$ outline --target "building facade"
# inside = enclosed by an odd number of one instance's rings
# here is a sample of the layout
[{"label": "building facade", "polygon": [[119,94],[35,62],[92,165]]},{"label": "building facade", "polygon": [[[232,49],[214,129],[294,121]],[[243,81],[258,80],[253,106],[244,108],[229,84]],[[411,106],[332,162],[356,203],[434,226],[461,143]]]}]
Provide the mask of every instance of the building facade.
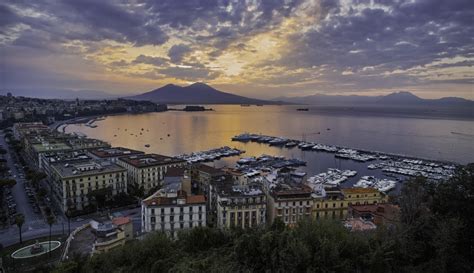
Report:
[{"label": "building facade", "polygon": [[162,231],[173,237],[176,236],[178,231],[196,227],[206,226],[206,203],[205,196],[199,195],[188,196],[184,191],[173,192],[166,193],[158,192],[142,201],[142,232]]},{"label": "building facade", "polygon": [[259,185],[225,185],[217,188],[217,200],[216,205],[217,227],[222,228],[231,228],[235,227],[246,228],[251,228],[266,224],[266,196]]},{"label": "building facade", "polygon": [[285,225],[290,226],[296,225],[298,221],[311,217],[313,203],[313,199],[311,196],[312,191],[311,188],[304,184],[286,183],[280,183],[270,190],[267,195],[268,200],[267,204],[268,220],[272,224],[276,219],[280,219]]},{"label": "building facade", "polygon": [[143,154],[141,155],[137,155],[122,157],[120,157],[116,163],[123,167],[127,170],[128,182],[144,188],[145,192],[150,190],[161,185],[168,168],[173,167],[181,167],[185,165],[186,161],[176,158],[155,154]]},{"label": "building facade", "polygon": [[68,163],[60,162],[51,164],[51,172],[50,183],[53,195],[61,206],[64,212],[71,209],[78,210],[82,210],[92,203],[90,197],[100,195],[109,198],[121,193],[127,193],[127,179],[126,170],[122,167],[107,161],[84,160]]}]

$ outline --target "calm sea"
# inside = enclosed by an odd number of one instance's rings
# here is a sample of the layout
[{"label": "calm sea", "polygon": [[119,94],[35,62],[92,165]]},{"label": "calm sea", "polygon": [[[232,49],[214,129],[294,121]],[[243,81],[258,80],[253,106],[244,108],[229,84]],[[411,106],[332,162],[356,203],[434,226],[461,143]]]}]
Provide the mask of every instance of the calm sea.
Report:
[{"label": "calm sea", "polygon": [[[436,119],[422,116],[411,117],[373,113],[367,114],[359,114],[348,111],[327,111],[310,107],[310,111],[296,111],[298,106],[259,106],[243,107],[236,105],[210,106],[216,111],[194,112],[171,111],[159,113],[111,116],[96,122],[97,128],[92,128],[82,125],[71,125],[66,128],[66,132],[81,132],[91,137],[107,141],[113,145],[168,155],[176,155],[226,146],[235,147],[247,151],[243,156],[258,156],[263,154],[278,155],[306,160],[309,164],[305,168],[309,175],[325,171],[329,168],[354,169],[360,174],[351,180],[355,181],[360,175],[372,175],[383,176],[379,170],[366,170],[367,163],[358,163],[346,160],[336,159],[333,154],[312,151],[304,152],[296,148],[291,149],[271,147],[265,144],[232,142],[230,137],[244,132],[265,134],[315,142],[412,156],[461,163],[474,162],[474,120]],[[238,157],[233,157],[210,163],[218,167],[226,165],[233,166]],[[151,144],[148,149],[144,144]]]}]

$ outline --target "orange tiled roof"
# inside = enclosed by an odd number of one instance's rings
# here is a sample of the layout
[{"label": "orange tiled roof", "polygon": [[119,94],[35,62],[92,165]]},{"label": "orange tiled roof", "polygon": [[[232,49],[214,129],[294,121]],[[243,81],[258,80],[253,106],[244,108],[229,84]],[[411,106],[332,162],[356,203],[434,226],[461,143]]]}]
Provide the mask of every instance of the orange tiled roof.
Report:
[{"label": "orange tiled roof", "polygon": [[191,196],[187,196],[186,201],[188,203],[192,204],[201,203],[205,203],[205,196],[203,195],[193,195]]},{"label": "orange tiled roof", "polygon": [[380,192],[376,189],[372,188],[346,188],[341,190],[344,192],[342,193],[346,194],[350,194],[365,193],[378,193]]},{"label": "orange tiled roof", "polygon": [[128,217],[117,217],[112,219],[112,223],[118,226],[120,226],[131,222],[131,219]]}]

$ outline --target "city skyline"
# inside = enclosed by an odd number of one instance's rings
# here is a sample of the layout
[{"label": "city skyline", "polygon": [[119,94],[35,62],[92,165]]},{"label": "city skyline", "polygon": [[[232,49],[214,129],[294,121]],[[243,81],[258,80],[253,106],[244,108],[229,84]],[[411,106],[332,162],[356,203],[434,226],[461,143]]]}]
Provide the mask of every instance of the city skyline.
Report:
[{"label": "city skyline", "polygon": [[471,1],[259,1],[250,3],[226,1],[64,1],[60,2],[43,0],[33,2],[7,1],[0,5],[0,46],[2,53],[1,80],[3,89],[14,91],[35,90],[42,93],[48,90],[97,90],[120,96],[143,93],[170,83],[185,85],[195,82],[205,82],[221,90],[244,96],[267,99],[282,96],[301,96],[319,93],[332,95],[339,94],[380,95],[402,90],[410,91],[423,98],[434,98],[456,96],[473,100],[472,84],[474,76],[472,68],[474,50],[472,18],[473,5]]}]

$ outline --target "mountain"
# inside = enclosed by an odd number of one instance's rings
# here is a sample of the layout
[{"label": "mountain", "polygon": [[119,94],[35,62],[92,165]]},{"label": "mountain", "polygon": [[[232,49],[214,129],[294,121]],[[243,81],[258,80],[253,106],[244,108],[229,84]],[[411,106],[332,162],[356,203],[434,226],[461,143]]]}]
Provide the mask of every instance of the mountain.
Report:
[{"label": "mountain", "polygon": [[474,106],[474,101],[455,97],[448,97],[437,99],[424,99],[406,91],[401,91],[382,96],[367,96],[349,95],[345,96],[341,95],[330,95],[318,94],[300,97],[279,97],[274,99],[274,100],[297,104],[320,105],[335,105],[333,106],[342,105],[350,106],[365,105],[401,105],[405,106],[409,105],[414,106]]},{"label": "mountain", "polygon": [[154,90],[135,96],[127,97],[127,99],[140,100],[148,100],[160,103],[169,104],[276,104],[279,102],[271,101],[267,101],[245,97],[223,92],[203,83],[195,83],[184,87],[172,84],[169,84]]}]

